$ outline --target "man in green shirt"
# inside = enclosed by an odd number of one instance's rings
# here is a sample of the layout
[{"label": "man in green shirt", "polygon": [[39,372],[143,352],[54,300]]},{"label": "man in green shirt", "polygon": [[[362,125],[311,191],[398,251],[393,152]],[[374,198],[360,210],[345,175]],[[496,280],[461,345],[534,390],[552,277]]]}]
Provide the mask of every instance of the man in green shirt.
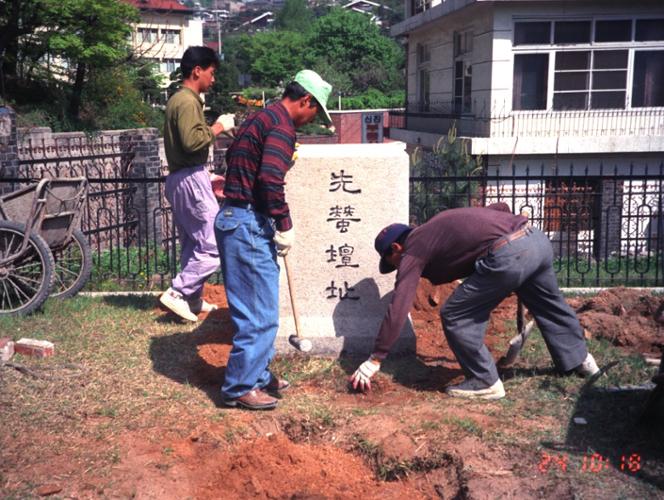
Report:
[{"label": "man in green shirt", "polygon": [[164,145],[170,174],[166,177],[165,194],[172,208],[173,218],[178,231],[181,248],[180,264],[182,269],[173,280],[172,285],[159,299],[162,304],[183,319],[196,322],[198,313],[214,310],[216,306],[205,301],[201,298],[204,282],[219,267],[219,257],[214,232],[214,219],[218,210],[218,203],[213,193],[210,176],[205,167],[210,147],[217,135],[234,127],[233,114],[221,115],[211,127],[206,124],[203,112],[203,101],[199,95],[210,89],[214,81],[214,73],[219,63],[215,52],[211,48],[193,46],[185,51],[181,63],[184,86],[167,102],[164,131]]}]

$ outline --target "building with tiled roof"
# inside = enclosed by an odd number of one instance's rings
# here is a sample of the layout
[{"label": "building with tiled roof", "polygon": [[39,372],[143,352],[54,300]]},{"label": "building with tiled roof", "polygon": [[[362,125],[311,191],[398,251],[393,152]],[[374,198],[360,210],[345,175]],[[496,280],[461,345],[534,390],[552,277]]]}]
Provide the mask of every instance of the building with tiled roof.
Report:
[{"label": "building with tiled roof", "polygon": [[203,21],[196,16],[196,11],[175,0],[123,0],[139,9],[140,13],[140,21],[134,28],[132,35],[132,46],[136,56],[146,60],[154,61],[158,66],[161,74],[165,76],[164,87],[170,83],[169,75],[178,68],[183,54],[187,47],[197,45],[203,45]]}]

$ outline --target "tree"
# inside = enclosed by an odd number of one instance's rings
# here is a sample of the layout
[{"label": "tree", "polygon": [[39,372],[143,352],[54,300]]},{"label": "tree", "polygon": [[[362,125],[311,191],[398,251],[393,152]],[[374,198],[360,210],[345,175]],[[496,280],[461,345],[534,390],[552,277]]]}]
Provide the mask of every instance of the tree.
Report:
[{"label": "tree", "polygon": [[69,101],[68,111],[71,119],[78,119],[82,93],[88,68],[92,66],[96,68],[110,67],[128,56],[128,37],[131,32],[131,23],[139,21],[138,11],[132,6],[119,0],[44,0],[46,7],[46,39],[49,52],[66,60],[75,68],[75,77]]},{"label": "tree", "polygon": [[391,39],[381,34],[379,29],[366,15],[339,8],[332,8],[328,14],[316,20],[306,43],[307,53],[311,53],[318,59],[323,60],[336,71],[347,74],[351,79],[354,92],[359,93],[372,87],[385,92],[403,88],[403,66],[404,58],[402,48]]},{"label": "tree", "polygon": [[45,0],[0,0],[0,80],[2,95],[5,95],[5,77],[15,77],[19,56],[19,41],[20,37],[33,33],[37,27],[42,25],[45,12]]},{"label": "tree", "polygon": [[307,46],[307,38],[302,33],[286,31],[258,33],[250,37],[245,35],[238,57],[250,62],[249,72],[255,82],[265,86],[277,86],[291,78],[301,69],[313,63],[313,59]]},{"label": "tree", "polygon": [[308,32],[312,27],[314,15],[313,11],[309,9],[308,5],[306,0],[286,0],[282,8],[277,14],[275,24],[278,30],[299,32],[302,33]]}]

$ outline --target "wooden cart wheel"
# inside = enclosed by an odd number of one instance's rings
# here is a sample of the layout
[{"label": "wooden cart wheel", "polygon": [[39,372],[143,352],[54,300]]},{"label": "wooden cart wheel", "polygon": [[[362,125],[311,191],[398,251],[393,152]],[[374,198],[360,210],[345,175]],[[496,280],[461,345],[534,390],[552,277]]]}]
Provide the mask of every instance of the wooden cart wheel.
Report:
[{"label": "wooden cart wheel", "polygon": [[38,234],[32,233],[28,240],[25,252],[19,253],[26,233],[24,224],[8,221],[0,221],[0,314],[15,315],[24,315],[32,313],[40,307],[48,297],[53,284],[54,262],[52,254],[46,242]]},{"label": "wooden cart wheel", "polygon": [[53,251],[53,255],[55,262],[55,268],[54,285],[51,293],[51,297],[63,299],[76,295],[85,285],[89,279],[92,267],[92,255],[90,245],[82,231],[78,230],[74,230],[72,234],[72,239],[68,245],[62,249]]}]

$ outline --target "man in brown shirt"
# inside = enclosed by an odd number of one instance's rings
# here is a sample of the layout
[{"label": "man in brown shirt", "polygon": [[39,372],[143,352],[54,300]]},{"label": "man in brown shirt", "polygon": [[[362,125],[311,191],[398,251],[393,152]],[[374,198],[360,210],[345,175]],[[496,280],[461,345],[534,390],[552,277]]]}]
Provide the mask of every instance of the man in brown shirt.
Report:
[{"label": "man in brown shirt", "polygon": [[525,217],[512,214],[505,203],[498,203],[484,208],[462,208],[443,211],[422,225],[414,229],[402,224],[392,224],[381,231],[376,238],[375,247],[381,257],[380,270],[383,274],[397,270],[394,294],[376,339],[373,353],[350,378],[354,388],[370,389],[370,379],[379,369],[381,363],[398,337],[414,300],[420,277],[426,277],[434,286],[462,278],[466,278],[442,307],[441,316],[444,333],[465,374],[466,381],[446,389],[450,396],[489,399],[503,398],[505,393],[493,359],[484,342],[485,331],[491,311],[510,293],[515,291],[534,316],[557,368],[564,372],[574,370],[583,375],[593,375],[599,371],[592,355],[588,353],[582,329],[573,311],[565,301],[558,287],[552,265],[553,253],[550,241],[542,232],[529,226]]}]

